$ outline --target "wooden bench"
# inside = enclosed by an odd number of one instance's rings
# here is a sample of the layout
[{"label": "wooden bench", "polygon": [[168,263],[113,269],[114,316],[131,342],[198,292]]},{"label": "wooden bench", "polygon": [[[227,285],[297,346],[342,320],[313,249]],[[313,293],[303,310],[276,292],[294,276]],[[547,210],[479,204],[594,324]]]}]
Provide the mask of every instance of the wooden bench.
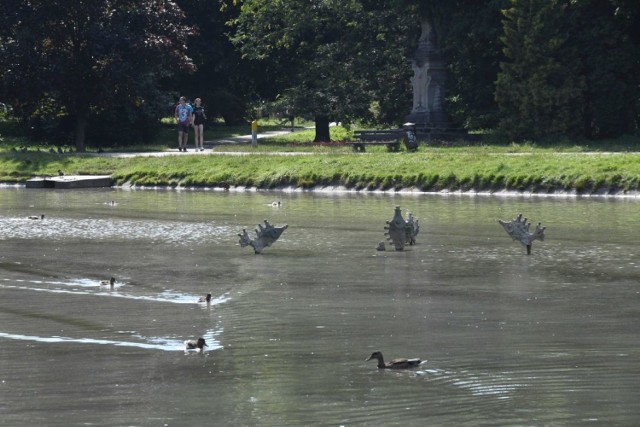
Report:
[{"label": "wooden bench", "polygon": [[354,131],[354,137],[359,141],[350,142],[347,144],[351,145],[354,150],[360,152],[365,152],[365,145],[386,145],[388,151],[399,151],[401,140],[403,136],[403,129],[398,129],[396,130],[366,130]]}]

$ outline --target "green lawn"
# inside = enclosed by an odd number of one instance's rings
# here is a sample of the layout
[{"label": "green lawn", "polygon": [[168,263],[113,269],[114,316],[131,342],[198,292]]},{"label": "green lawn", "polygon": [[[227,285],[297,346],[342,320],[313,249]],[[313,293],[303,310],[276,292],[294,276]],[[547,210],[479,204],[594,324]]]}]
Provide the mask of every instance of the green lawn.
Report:
[{"label": "green lawn", "polygon": [[[23,182],[34,176],[55,175],[60,168],[68,174],[111,174],[118,184],[185,186],[253,186],[266,189],[287,186],[306,188],[317,186],[341,186],[358,189],[415,189],[423,191],[497,191],[501,190],[545,192],[570,191],[589,194],[595,192],[634,192],[640,190],[640,137],[627,137],[611,141],[587,142],[558,141],[551,143],[504,144],[487,142],[470,144],[459,141],[451,143],[432,142],[421,145],[417,152],[388,153],[384,147],[371,147],[364,153],[354,153],[345,142],[350,136],[349,131],[341,128],[332,128],[332,139],[337,141],[330,144],[313,144],[314,130],[302,130],[269,139],[261,139],[255,148],[249,144],[216,146],[213,152],[244,151],[247,155],[237,156],[220,154],[152,157],[118,158],[75,153],[53,154],[44,149],[45,145],[31,144],[26,153],[14,148],[28,144],[23,138],[2,137],[0,152],[0,182]],[[216,129],[218,137],[246,134],[241,126],[234,129]],[[160,152],[172,144],[164,141],[147,149]]]}]

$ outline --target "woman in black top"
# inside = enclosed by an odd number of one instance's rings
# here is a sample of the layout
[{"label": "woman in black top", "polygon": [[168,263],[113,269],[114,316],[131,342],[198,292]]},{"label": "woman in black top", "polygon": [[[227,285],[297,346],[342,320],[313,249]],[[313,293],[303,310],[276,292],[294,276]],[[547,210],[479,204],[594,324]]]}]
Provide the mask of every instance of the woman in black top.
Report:
[{"label": "woman in black top", "polygon": [[193,123],[195,139],[195,147],[196,151],[200,148],[200,151],[204,151],[203,143],[204,135],[204,122],[206,118],[204,109],[201,105],[201,98],[196,98],[194,102],[195,105],[193,109]]}]

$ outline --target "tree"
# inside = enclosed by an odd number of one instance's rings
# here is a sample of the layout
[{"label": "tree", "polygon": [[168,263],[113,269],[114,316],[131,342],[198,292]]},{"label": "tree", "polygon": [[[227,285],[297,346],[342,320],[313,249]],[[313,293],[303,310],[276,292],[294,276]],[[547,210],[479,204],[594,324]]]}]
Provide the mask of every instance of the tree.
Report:
[{"label": "tree", "polygon": [[496,96],[503,114],[501,126],[512,137],[538,137],[557,134],[595,138],[616,137],[636,130],[638,126],[640,58],[638,51],[638,38],[637,19],[640,14],[638,3],[625,0],[587,0],[579,2],[568,1],[512,0],[512,7],[505,12],[504,29],[505,56],[509,59],[503,63],[498,79]]},{"label": "tree", "polygon": [[634,131],[637,127],[639,87],[640,82],[638,46],[633,44],[632,31],[638,31],[627,26],[625,17],[620,8],[608,0],[591,0],[574,3],[570,15],[570,22],[572,38],[580,53],[581,67],[579,71],[586,80],[584,120],[584,136],[591,138],[615,137]]},{"label": "tree", "polygon": [[411,36],[409,29],[418,22],[405,18],[412,13],[400,14],[385,1],[334,0],[313,1],[298,0],[247,0],[242,3],[238,18],[233,23],[236,29],[233,39],[245,59],[261,63],[274,91],[285,98],[298,113],[307,112],[316,117],[316,142],[329,140],[329,120],[350,121],[356,119],[373,120],[372,105],[377,103],[385,114],[399,99],[410,105],[405,99],[409,79],[408,70],[407,41]]},{"label": "tree", "polygon": [[242,61],[239,53],[229,39],[226,23],[237,16],[238,9],[207,0],[175,0],[185,14],[185,22],[199,30],[187,40],[188,53],[198,69],[187,79],[176,78],[171,83],[179,88],[180,93],[192,98],[201,97],[205,103],[208,118],[222,117],[227,125],[246,123],[247,99],[254,91],[254,79],[249,76],[260,76],[259,70],[253,70],[246,61]]},{"label": "tree", "polygon": [[501,64],[501,70],[497,78],[496,97],[501,115],[500,127],[511,137],[516,139],[544,137],[550,135],[579,135],[583,128],[584,92],[586,85],[584,77],[579,73],[579,56],[576,46],[570,43],[569,30],[566,17],[567,2],[556,0],[511,0],[511,7],[504,11],[504,33],[502,39],[506,61]]},{"label": "tree", "polygon": [[28,117],[44,105],[48,105],[75,122],[75,144],[78,151],[85,151],[85,134],[90,117],[113,108],[147,108],[147,101],[157,95],[158,81],[176,70],[190,71],[194,66],[186,53],[185,42],[194,29],[182,24],[183,13],[172,0],[81,0],[72,2],[64,0],[0,0],[3,10],[13,12],[5,18],[5,24],[0,33],[3,91],[19,109],[24,117]]},{"label": "tree", "polygon": [[446,107],[454,122],[460,123],[466,129],[493,128],[498,124],[498,107],[495,100],[495,83],[499,70],[499,63],[505,60],[500,42],[502,12],[509,4],[509,0],[458,0],[452,3],[454,7],[447,19],[447,30],[442,42],[444,55],[447,61],[449,71],[451,76]]}]

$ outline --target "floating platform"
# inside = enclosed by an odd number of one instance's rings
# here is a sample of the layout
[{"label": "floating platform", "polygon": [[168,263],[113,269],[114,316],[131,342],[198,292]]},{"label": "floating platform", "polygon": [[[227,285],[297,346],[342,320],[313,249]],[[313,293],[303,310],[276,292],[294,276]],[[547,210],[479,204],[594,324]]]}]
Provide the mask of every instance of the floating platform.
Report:
[{"label": "floating platform", "polygon": [[112,178],[108,175],[67,175],[69,176],[41,177],[32,178],[26,182],[26,188],[43,188],[66,189],[89,188],[95,188],[110,187],[112,184]]}]

